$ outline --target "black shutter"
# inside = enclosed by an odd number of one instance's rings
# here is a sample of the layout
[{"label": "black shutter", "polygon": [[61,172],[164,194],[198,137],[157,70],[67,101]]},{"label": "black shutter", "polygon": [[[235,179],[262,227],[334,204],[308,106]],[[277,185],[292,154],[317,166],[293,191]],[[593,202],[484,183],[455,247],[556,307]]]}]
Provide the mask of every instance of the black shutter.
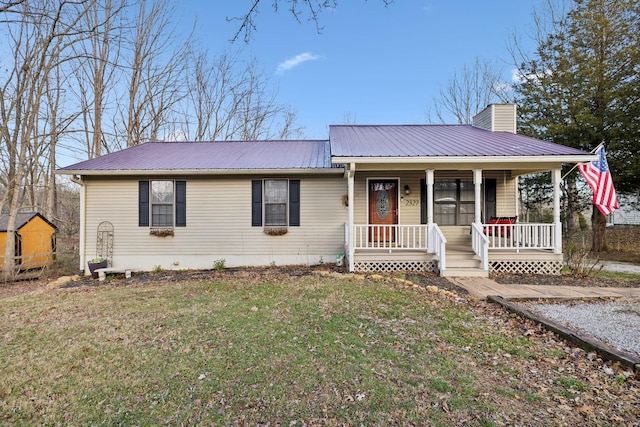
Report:
[{"label": "black shutter", "polygon": [[186,227],[186,181],[175,181],[175,200],[176,214],[175,227]]},{"label": "black shutter", "polygon": [[420,183],[420,200],[421,224],[427,224],[427,193],[426,180],[421,178]]},{"label": "black shutter", "polygon": [[484,179],[484,205],[483,220],[486,224],[492,216],[494,217],[496,216],[497,194],[497,179]]},{"label": "black shutter", "polygon": [[252,226],[262,226],[262,180],[252,180]]},{"label": "black shutter", "polygon": [[289,222],[289,226],[300,226],[300,180],[289,180],[289,213],[290,217]]},{"label": "black shutter", "polygon": [[149,181],[139,181],[139,226],[149,226],[149,199],[150,195],[149,188]]}]

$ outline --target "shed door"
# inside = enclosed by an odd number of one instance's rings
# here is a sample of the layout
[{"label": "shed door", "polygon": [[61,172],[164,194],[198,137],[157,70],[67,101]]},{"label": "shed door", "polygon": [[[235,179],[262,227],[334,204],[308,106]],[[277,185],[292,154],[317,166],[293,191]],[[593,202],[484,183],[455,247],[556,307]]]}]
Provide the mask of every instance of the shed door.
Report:
[{"label": "shed door", "polygon": [[395,242],[395,228],[390,226],[398,224],[398,180],[369,180],[369,222],[370,226],[369,238],[369,242],[385,243]]}]

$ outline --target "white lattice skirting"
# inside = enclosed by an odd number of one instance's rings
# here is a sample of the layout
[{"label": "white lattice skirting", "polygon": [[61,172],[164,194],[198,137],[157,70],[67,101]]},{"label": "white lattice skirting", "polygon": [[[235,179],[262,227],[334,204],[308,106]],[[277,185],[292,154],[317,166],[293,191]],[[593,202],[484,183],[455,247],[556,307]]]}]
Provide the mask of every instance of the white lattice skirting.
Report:
[{"label": "white lattice skirting", "polygon": [[354,262],[354,268],[356,272],[384,272],[407,271],[431,271],[433,272],[437,270],[437,265],[436,261],[369,261],[365,262]]},{"label": "white lattice skirting", "polygon": [[559,275],[563,266],[563,263],[559,261],[544,261],[541,260],[537,261],[496,261],[490,262],[490,268],[492,272],[497,273],[537,274]]}]

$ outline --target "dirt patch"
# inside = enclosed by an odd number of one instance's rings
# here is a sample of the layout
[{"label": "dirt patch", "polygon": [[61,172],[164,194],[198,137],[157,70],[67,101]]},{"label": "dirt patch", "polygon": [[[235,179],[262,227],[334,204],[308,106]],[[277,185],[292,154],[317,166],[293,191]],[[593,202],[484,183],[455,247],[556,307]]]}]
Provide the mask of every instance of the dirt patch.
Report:
[{"label": "dirt patch", "polygon": [[13,282],[0,282],[0,299],[7,298],[18,295],[30,293],[45,288],[49,281],[45,279],[32,279],[30,280],[20,280]]},{"label": "dirt patch", "polygon": [[595,277],[583,277],[575,275],[548,275],[520,274],[501,273],[494,274],[490,277],[497,282],[503,284],[517,284],[540,285],[574,286],[579,287],[640,287],[640,283],[636,280],[617,279],[613,278]]}]

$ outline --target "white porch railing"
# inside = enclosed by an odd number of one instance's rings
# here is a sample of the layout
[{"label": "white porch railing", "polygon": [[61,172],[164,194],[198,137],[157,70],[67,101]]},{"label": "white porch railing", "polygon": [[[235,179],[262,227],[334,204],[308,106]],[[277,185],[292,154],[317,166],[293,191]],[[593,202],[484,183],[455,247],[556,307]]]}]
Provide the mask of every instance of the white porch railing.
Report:
[{"label": "white porch railing", "polygon": [[432,224],[429,232],[432,239],[431,247],[437,257],[439,261],[439,268],[441,275],[446,268],[446,244],[447,240],[446,238],[437,224]]},{"label": "white porch railing", "polygon": [[[373,250],[389,252],[398,251],[421,251],[436,255],[440,271],[444,271],[446,267],[446,248],[447,240],[437,224],[427,225],[367,225],[359,224],[353,225],[353,235],[350,234],[348,224],[345,224],[345,252],[348,257],[351,269],[356,250]],[[542,250],[551,250],[560,254],[561,247],[557,247],[556,224],[528,223],[517,223],[515,224],[472,224],[471,243],[474,253],[479,257],[483,270],[488,270],[489,250],[504,250],[516,252],[533,249]]]},{"label": "white porch railing", "polygon": [[532,249],[555,250],[557,242],[555,236],[555,224],[541,223],[517,223],[515,224],[484,224],[483,229],[488,241],[488,248],[493,249],[516,250],[517,253],[521,249]]},{"label": "white porch railing", "polygon": [[483,228],[476,223],[472,223],[472,247],[475,254],[480,258],[481,264],[483,270],[488,271],[488,255],[489,241],[487,236],[483,232]]},{"label": "white porch railing", "polygon": [[400,250],[420,250],[427,251],[428,237],[428,225],[371,225],[354,225],[354,236],[351,242],[354,249],[377,249]]}]

